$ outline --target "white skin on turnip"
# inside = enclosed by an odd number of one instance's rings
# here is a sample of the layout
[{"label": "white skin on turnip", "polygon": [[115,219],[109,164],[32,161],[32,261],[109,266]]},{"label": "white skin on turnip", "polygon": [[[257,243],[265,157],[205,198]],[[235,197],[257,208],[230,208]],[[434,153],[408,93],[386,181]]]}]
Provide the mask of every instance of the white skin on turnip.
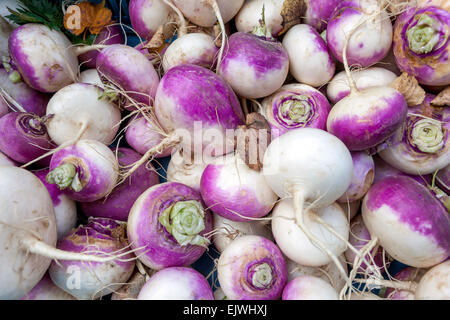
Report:
[{"label": "white skin on turnip", "polygon": [[[397,75],[391,71],[380,67],[373,67],[360,70],[355,70],[351,72],[352,76],[356,83],[357,89],[361,90],[364,89],[377,86],[387,86],[398,77]],[[327,88],[327,96],[331,102],[335,103],[350,93],[350,86],[348,83],[348,78],[344,70],[335,75],[328,85]]]},{"label": "white skin on turnip", "polygon": [[88,69],[80,73],[79,82],[84,83],[95,85],[103,89],[104,89],[104,85],[101,80],[99,75],[96,69]]},{"label": "white skin on turnip", "polygon": [[285,288],[283,292],[282,300],[338,300],[338,294],[336,290],[326,281],[318,277],[307,275],[303,275],[295,278],[288,283]]},{"label": "white skin on turnip", "polygon": [[283,29],[284,22],[281,13],[284,4],[283,1],[273,0],[250,0],[245,2],[235,19],[237,30],[241,32],[251,32],[260,25],[261,12],[264,5],[265,17],[265,22],[267,26],[271,31],[273,36],[277,36]]},{"label": "white skin on turnip", "polygon": [[420,300],[450,300],[450,260],[441,263],[428,270],[425,274],[421,279],[415,291],[415,299]]}]

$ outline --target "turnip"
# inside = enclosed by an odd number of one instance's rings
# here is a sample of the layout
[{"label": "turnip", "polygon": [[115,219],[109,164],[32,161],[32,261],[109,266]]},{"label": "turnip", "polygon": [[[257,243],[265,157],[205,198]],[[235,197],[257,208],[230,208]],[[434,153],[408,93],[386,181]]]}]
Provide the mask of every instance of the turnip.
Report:
[{"label": "turnip", "polygon": [[202,175],[204,170],[207,165],[204,161],[195,161],[195,159],[186,159],[185,155],[181,149],[173,153],[167,168],[167,178],[166,176],[168,182],[176,182],[181,183],[190,187],[199,192],[200,192],[200,184]]},{"label": "turnip", "polygon": [[213,237],[213,241],[214,245],[219,252],[223,252],[229,245],[233,241],[239,237],[247,235],[255,235],[263,237],[273,241],[273,238],[270,227],[268,224],[263,221],[255,221],[239,222],[227,219],[222,217],[218,215],[213,215],[213,230],[215,230]]},{"label": "turnip", "polygon": [[[9,76],[12,72],[8,73],[5,69],[0,69],[0,105],[5,106],[1,108],[9,107],[11,110],[27,112],[36,114],[38,116],[45,116],[47,104],[50,98],[47,94],[42,93],[31,88],[24,82],[20,81],[15,83],[11,80]],[[4,110],[3,113],[7,113]],[[21,109],[18,108],[19,105]]]},{"label": "turnip", "polygon": [[94,255],[121,255],[116,260],[107,262],[82,262],[70,260],[54,262],[50,265],[49,272],[50,277],[57,286],[70,294],[80,300],[96,299],[113,292],[129,279],[134,269],[135,263],[135,259],[132,253],[123,251],[128,247],[128,243],[125,237],[125,225],[110,219],[102,218],[90,218],[87,224],[79,227],[58,242],[57,248],[71,252],[83,252]]},{"label": "turnip", "polygon": [[46,181],[46,177],[49,172],[48,168],[43,170],[35,171],[34,173],[41,181],[47,189],[51,197],[55,214],[56,219],[57,235],[58,240],[59,240],[68,233],[71,229],[76,227],[77,221],[77,212],[76,203],[61,191],[56,185],[50,184]]},{"label": "turnip", "polygon": [[[387,86],[398,77],[396,74],[386,69],[379,67],[373,67],[361,70],[356,70],[351,72],[352,76],[355,81],[358,90],[362,90],[367,88],[379,86]],[[350,87],[346,73],[343,71],[336,74],[328,85],[327,88],[327,96],[331,102],[335,104],[350,93]]]},{"label": "turnip", "polygon": [[[46,119],[42,118],[30,113],[18,112],[13,112],[7,114],[0,118],[0,130],[3,134],[0,137],[0,150],[10,158],[19,163],[26,163],[35,159],[43,155],[49,150],[55,146],[50,140],[45,123]],[[48,158],[43,160],[39,163],[43,165],[48,165]]]},{"label": "turnip", "polygon": [[[339,205],[333,204],[350,186],[353,168],[353,164],[350,152],[339,139],[323,130],[312,128],[299,128],[290,131],[271,142],[264,156],[263,173],[268,183],[277,195],[281,198],[293,197],[293,201],[286,199],[278,203],[274,210],[274,218],[272,222],[272,228],[274,236],[282,251],[292,260],[303,265],[318,266],[334,261],[340,267],[341,273],[346,274],[337,259],[346,249],[349,226],[345,215]],[[307,254],[299,247],[299,242],[314,254]],[[335,231],[329,231],[323,220],[332,225],[330,229]],[[277,215],[288,218],[276,218]],[[301,239],[301,242],[297,240],[291,238]],[[291,245],[296,242],[296,246]]]},{"label": "turnip", "polygon": [[208,282],[202,274],[192,268],[184,267],[169,267],[155,273],[146,283],[141,290],[137,298],[139,300],[214,300],[214,294]]},{"label": "turnip", "polygon": [[402,125],[406,118],[407,110],[407,104],[405,98],[399,91],[387,86],[380,86],[364,89],[360,91],[357,89],[355,80],[352,78],[347,61],[347,47],[349,38],[347,37],[344,46],[343,55],[344,65],[350,87],[350,94],[335,104],[331,111],[327,120],[327,130],[341,140],[352,151],[359,151],[374,148],[384,142],[395,133],[396,130]]},{"label": "turnip", "polygon": [[[300,265],[289,259],[287,259],[288,282],[294,279],[299,276],[312,276],[320,278],[330,283],[333,288],[338,292],[343,288],[346,282],[341,273],[337,267],[334,263],[330,263],[326,265],[318,267],[311,267]],[[347,266],[345,258],[346,256],[342,255],[337,258],[342,264],[345,271],[347,271]]]},{"label": "turnip", "polygon": [[127,233],[132,248],[136,250],[136,254],[144,265],[156,270],[174,266],[188,266],[200,258],[210,241],[203,236],[211,231],[212,225],[211,215],[204,205],[199,193],[187,186],[173,182],[167,182],[151,187],[141,194],[132,207],[128,219]]},{"label": "turnip", "polygon": [[364,151],[358,152],[351,152],[353,163],[353,171],[351,183],[349,187],[345,193],[337,200],[342,203],[348,202],[352,202],[363,198],[363,197],[367,192],[372,184],[374,179],[374,175],[375,165],[372,157],[368,153]]},{"label": "turnip", "polygon": [[238,14],[236,15],[235,20],[237,30],[241,32],[252,32],[255,27],[259,27],[260,23],[262,9],[264,11],[265,19],[267,27],[270,31],[273,37],[278,37],[294,25],[300,23],[302,12],[302,6],[301,1],[290,1],[268,0],[246,0]]},{"label": "turnip", "polygon": [[338,300],[338,295],[336,291],[329,283],[322,279],[317,277],[304,275],[306,276],[300,276],[295,278],[289,282],[287,284],[283,290],[282,300]]},{"label": "turnip", "polygon": [[393,34],[393,28],[387,12],[383,9],[378,1],[368,0],[360,1],[342,1],[336,8],[333,13],[333,17],[328,22],[326,37],[328,46],[333,54],[339,62],[344,62],[343,53],[345,42],[348,42],[348,61],[349,65],[359,65],[365,67],[369,66],[383,59],[388,53],[391,46]]},{"label": "turnip", "polygon": [[418,5],[414,6],[410,5],[397,17],[394,28],[394,34],[393,49],[398,67],[403,71],[415,76],[419,83],[432,86],[442,86],[450,84],[450,63],[449,56],[450,52],[449,39],[449,31],[450,7],[446,1],[428,1],[420,0]]},{"label": "turnip", "polygon": [[212,163],[208,164],[204,170],[201,178],[200,187],[201,194],[207,206],[215,213],[225,218],[235,221],[249,221],[255,218],[260,218],[266,215],[270,212],[277,201],[278,197],[266,182],[264,176],[259,172],[248,167],[239,155],[233,154],[216,158]]},{"label": "turnip", "polygon": [[[50,264],[52,259],[63,260],[108,261],[115,257],[92,256],[80,253],[62,251],[55,248],[57,237],[57,229],[52,200],[46,188],[35,175],[30,172],[20,168],[9,166],[0,166],[0,202],[2,206],[0,221],[0,299],[19,299],[28,293],[40,280],[44,275]],[[32,194],[32,197],[23,197],[27,194]]]},{"label": "turnip", "polygon": [[50,93],[55,92],[72,83],[76,82],[78,70],[78,59],[70,41],[62,32],[56,30],[52,30],[45,25],[33,23],[29,23],[21,26],[14,30],[9,37],[9,51],[11,59],[14,64],[18,69],[23,79],[29,86],[38,91]]},{"label": "turnip", "polygon": [[[110,25],[103,28],[98,35],[95,36],[95,40],[93,42],[94,45],[105,45],[122,44],[124,43],[123,32],[121,26],[117,25]],[[86,68],[96,68],[96,59],[100,51],[94,50],[82,54],[78,56],[79,63]]]},{"label": "turnip", "polygon": [[450,300],[450,259],[435,266],[425,273],[421,279],[418,285],[414,295],[416,300]]},{"label": "turnip", "polygon": [[162,25],[168,30],[168,24],[171,20],[171,8],[162,0],[130,0],[129,7],[129,13],[132,27],[137,34],[142,38],[149,40],[153,37],[159,26]]},{"label": "turnip", "polygon": [[408,177],[397,176],[386,178],[373,185],[364,198],[362,206],[362,214],[363,220],[373,239],[378,238],[380,244],[394,259],[413,267],[425,268],[433,266],[447,259],[450,253],[450,218],[445,207],[438,201],[426,187]]},{"label": "turnip", "polygon": [[103,89],[104,89],[104,85],[101,80],[99,75],[96,69],[88,69],[80,73],[79,82],[84,83],[95,85]]},{"label": "turnip", "polygon": [[236,15],[243,4],[245,0],[209,0],[205,1],[201,0],[172,0],[175,5],[179,8],[185,17],[195,24],[204,27],[212,27],[217,21],[219,15],[224,24],[228,22]]},{"label": "turnip", "polygon": [[[350,225],[350,234],[349,241],[356,249],[361,250],[372,240],[372,238],[364,223],[361,215],[357,215],[351,222]],[[376,267],[382,273],[386,271],[386,267],[388,267],[392,259],[389,259],[386,254],[383,254],[383,248],[378,245],[368,252],[366,256],[367,261],[372,262],[372,266]],[[350,250],[346,250],[345,254],[346,260],[349,264],[351,266],[356,269],[356,272],[361,274],[368,273],[370,274],[373,273],[364,262],[358,262],[359,266],[355,266],[354,262],[357,257],[354,252]]]},{"label": "turnip", "polygon": [[183,64],[195,64],[207,68],[211,68],[214,66],[214,62],[218,49],[215,44],[214,38],[208,34],[202,33],[191,33],[189,34],[181,35],[173,42],[172,42],[163,55],[162,65],[165,72],[175,66]]},{"label": "turnip", "polygon": [[289,84],[283,86],[276,92],[262,101],[262,108],[261,112],[267,120],[271,128],[271,137],[274,139],[289,130],[302,127],[310,127],[326,130],[326,121],[331,108],[330,104],[324,95],[319,91],[309,85],[301,84]]},{"label": "turnip", "polygon": [[309,25],[313,26],[319,33],[326,29],[328,22],[333,15],[335,8],[344,0],[306,0],[305,5],[304,22]]},{"label": "turnip", "polygon": [[119,123],[121,119],[121,114],[117,106],[102,97],[104,91],[97,86],[83,83],[76,83],[65,87],[54,94],[47,105],[47,116],[53,115],[47,124],[48,133],[52,140],[58,145],[65,143],[72,144],[78,139],[90,139],[97,140],[107,145],[112,142],[119,128]]},{"label": "turnip", "polygon": [[329,82],[332,78],[335,72],[335,64],[327,45],[318,32],[311,26],[307,24],[298,24],[291,28],[286,34],[283,39],[283,46],[287,51],[289,58],[289,64],[290,72],[298,82],[310,85],[314,87],[319,87]]},{"label": "turnip", "polygon": [[0,93],[0,117],[1,117],[10,112],[9,104],[7,102]]},{"label": "turnip", "polygon": [[392,166],[406,173],[414,175],[424,175],[433,173],[437,170],[442,169],[450,164],[450,144],[448,141],[448,132],[450,129],[450,110],[444,107],[433,107],[430,103],[436,96],[428,94],[424,102],[420,105],[409,108],[407,119],[405,125],[398,129],[395,135],[390,141],[389,146],[385,149],[379,152],[380,157],[386,162]]},{"label": "turnip", "polygon": [[263,237],[252,235],[248,235],[237,238],[221,253],[217,265],[218,278],[221,288],[228,300],[274,300],[280,298],[287,279],[287,272],[285,260],[279,248],[271,241]]},{"label": "turnip", "polygon": [[162,78],[157,91],[155,102],[155,113],[158,121],[168,135],[161,143],[147,151],[143,158],[130,169],[125,176],[130,174],[154,155],[162,152],[168,148],[179,144],[187,154],[193,153],[197,156],[219,156],[231,152],[234,148],[234,137],[227,139],[227,129],[235,129],[244,122],[244,116],[239,101],[229,85],[219,76],[207,69],[194,65],[179,65],[169,70]]},{"label": "turnip", "polygon": [[[149,150],[158,145],[163,140],[166,135],[160,125],[155,119],[150,116],[145,117],[141,116],[132,119],[129,121],[125,134],[125,138],[128,144],[135,150],[141,154],[145,154]],[[171,146],[160,153],[155,155],[155,158],[159,158],[166,157],[170,155],[172,151]]]},{"label": "turnip", "polygon": [[[420,280],[427,271],[427,269],[423,269],[410,267],[406,267],[394,275],[394,279],[398,281],[408,281],[419,282]],[[392,300],[414,300],[414,292],[406,290],[400,290],[392,288],[388,288],[385,293],[385,298]]]},{"label": "turnip", "polygon": [[[147,106],[153,105],[153,103],[159,82],[159,76],[152,64],[140,51],[130,46],[119,44],[110,45],[98,54],[96,62],[96,68],[103,82],[116,88],[125,101],[125,108],[132,110]],[[138,102],[142,105],[135,106]],[[131,99],[136,102],[129,101]]]},{"label": "turnip", "polygon": [[239,96],[247,98],[262,98],[272,94],[282,86],[287,77],[289,69],[289,61],[288,54],[281,44],[268,33],[263,19],[260,29],[255,29],[254,33],[236,32],[229,37],[225,52],[222,60],[218,64],[218,71],[231,86]]},{"label": "turnip", "polygon": [[48,274],[47,272],[45,275],[34,288],[25,295],[21,300],[76,300],[76,298],[72,296],[55,285]]},{"label": "turnip", "polygon": [[113,152],[105,145],[95,140],[88,140],[84,139],[78,141],[76,144],[63,148],[54,153],[51,159],[50,167],[50,171],[46,178],[48,183],[57,185],[59,189],[64,191],[71,199],[82,202],[90,202],[98,200],[111,193],[117,182],[119,172],[119,168],[117,160]]},{"label": "turnip", "polygon": [[[122,184],[114,188],[112,192],[106,197],[93,202],[86,202],[80,203],[80,207],[83,213],[88,216],[109,218],[122,221],[127,221],[130,210],[137,198],[146,190],[150,187],[159,183],[159,177],[154,168],[150,166],[142,166],[136,171]],[[133,150],[128,148],[118,148],[116,152],[118,162],[120,166],[125,166],[135,162],[141,158],[139,154]]]}]

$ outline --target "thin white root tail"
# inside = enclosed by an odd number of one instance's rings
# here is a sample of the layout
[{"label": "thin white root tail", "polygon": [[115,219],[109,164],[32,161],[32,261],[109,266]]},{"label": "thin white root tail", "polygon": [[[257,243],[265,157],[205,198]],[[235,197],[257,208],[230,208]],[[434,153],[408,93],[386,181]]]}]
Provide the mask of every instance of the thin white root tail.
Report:
[{"label": "thin white root tail", "polygon": [[221,29],[222,34],[221,43],[221,47],[219,51],[217,63],[216,72],[218,75],[220,72],[220,66],[222,61],[223,55],[224,50],[226,45],[226,30],[224,22],[218,5],[216,0],[208,0],[209,5],[210,4],[214,11],[219,23],[219,25]]},{"label": "thin white root tail", "polygon": [[59,260],[72,260],[94,262],[106,262],[111,261],[116,259],[116,257],[102,257],[98,256],[72,252],[66,251],[61,250],[49,245],[44,242],[31,237],[23,240],[22,243],[25,249],[32,253],[47,257],[52,259]]},{"label": "thin white root tail", "polygon": [[296,223],[299,227],[305,234],[311,242],[312,244],[316,246],[328,255],[332,261],[333,261],[345,280],[347,284],[351,287],[351,282],[349,277],[347,273],[343,267],[337,256],[328,249],[315,235],[311,233],[305,225],[303,217],[304,217],[303,208],[304,210],[304,197],[302,193],[294,190],[293,195],[294,209],[296,213]]},{"label": "thin white root tail", "polygon": [[364,283],[368,285],[382,286],[384,287],[393,288],[399,290],[404,290],[412,292],[415,292],[419,283],[412,281],[403,281],[399,282],[395,281],[380,279],[355,279],[354,282]]},{"label": "thin white root tail", "polygon": [[108,45],[96,44],[98,45],[94,45],[78,46],[74,47],[73,50],[75,53],[75,55],[79,56],[79,55],[95,50],[99,50],[104,49],[108,47]]}]

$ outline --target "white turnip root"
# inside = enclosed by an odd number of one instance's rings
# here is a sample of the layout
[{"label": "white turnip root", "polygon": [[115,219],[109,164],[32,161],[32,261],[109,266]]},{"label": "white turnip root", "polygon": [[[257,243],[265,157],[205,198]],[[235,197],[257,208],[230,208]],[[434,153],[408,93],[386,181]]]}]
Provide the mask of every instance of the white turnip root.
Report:
[{"label": "white turnip root", "polygon": [[218,157],[211,163],[207,165],[202,174],[200,185],[200,191],[206,205],[215,213],[231,220],[238,221],[249,221],[255,218],[260,218],[268,214],[272,209],[278,198],[267,183],[262,173],[249,168],[239,155],[235,154],[229,154],[222,157]]},{"label": "white turnip root", "polygon": [[[296,214],[292,199],[286,199],[281,201],[275,206],[272,216],[272,231],[277,244],[285,255],[290,259],[301,265],[313,267],[319,267],[328,264],[332,261],[330,253],[336,257],[342,255],[346,249],[346,242],[349,236],[349,224],[345,215],[341,207],[336,203],[327,207],[301,213],[303,215],[302,220],[302,225],[308,230],[307,234],[296,224]],[[338,233],[342,240],[326,229],[322,224],[314,220],[318,215],[327,224]],[[326,252],[320,247],[316,246],[315,241],[320,241],[326,247],[328,252]],[[315,238],[314,242],[310,240],[311,234]]]}]

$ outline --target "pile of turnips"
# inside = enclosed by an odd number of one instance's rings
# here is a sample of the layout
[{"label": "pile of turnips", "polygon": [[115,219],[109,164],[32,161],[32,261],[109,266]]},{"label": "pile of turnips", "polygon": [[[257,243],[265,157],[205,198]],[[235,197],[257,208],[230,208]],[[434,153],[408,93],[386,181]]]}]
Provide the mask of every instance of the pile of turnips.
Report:
[{"label": "pile of turnips", "polygon": [[[13,20],[2,7],[0,21],[0,206],[0,299],[55,300],[123,299],[144,300],[273,300],[450,299],[450,108],[450,1],[440,0],[390,1],[377,0],[129,0],[130,27],[113,21],[102,29],[91,44],[80,44],[50,24]],[[214,269],[206,271],[191,266],[205,256],[214,259]],[[0,6],[31,10],[23,0],[13,6],[9,1]],[[393,263],[403,267],[396,275],[389,272]],[[130,33],[139,42],[131,46]]]}]

